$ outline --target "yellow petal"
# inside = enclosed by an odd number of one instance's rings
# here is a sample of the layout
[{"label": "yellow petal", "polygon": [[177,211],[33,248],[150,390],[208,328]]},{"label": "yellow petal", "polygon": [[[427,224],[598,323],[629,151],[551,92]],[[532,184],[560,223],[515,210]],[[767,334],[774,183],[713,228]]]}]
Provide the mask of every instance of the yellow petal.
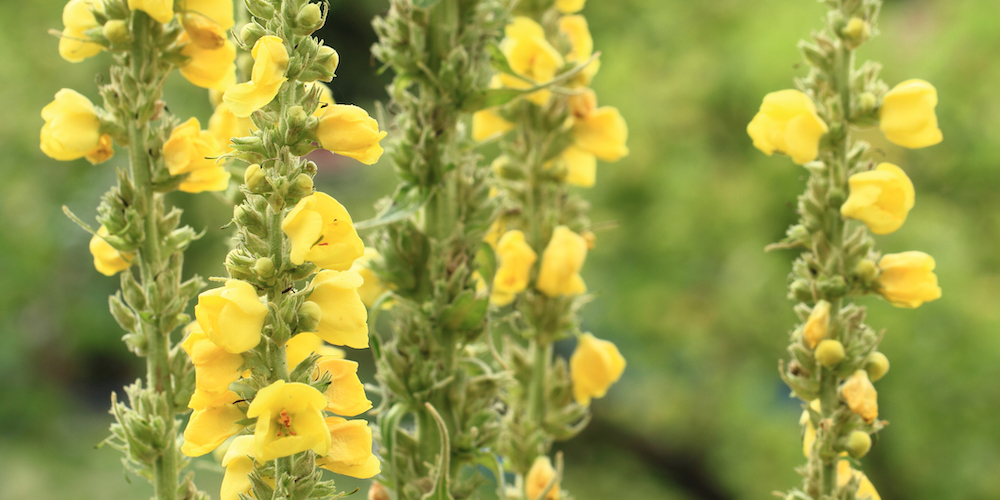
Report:
[{"label": "yellow petal", "polygon": [[104,48],[99,44],[87,41],[89,37],[85,34],[85,30],[99,27],[92,11],[100,8],[100,4],[90,0],[70,0],[65,6],[63,12],[63,23],[65,27],[59,42],[59,54],[66,60],[70,62],[78,62],[98,54]]},{"label": "yellow petal", "polygon": [[317,366],[321,372],[330,374],[331,382],[325,393],[328,403],[327,410],[339,415],[348,416],[356,416],[372,408],[372,402],[367,399],[364,388],[357,374],[358,364],[352,361],[329,357],[321,360]]},{"label": "yellow petal", "polygon": [[502,135],[514,128],[514,124],[501,117],[494,108],[488,108],[474,113],[472,119],[472,136],[475,141],[479,142],[483,142]]},{"label": "yellow petal", "polygon": [[942,141],[943,136],[939,128],[935,110],[938,101],[936,89],[928,82],[916,78],[902,82],[883,96],[883,100],[879,109],[880,127],[888,140],[898,145],[912,149],[932,146]]},{"label": "yellow petal", "polygon": [[578,147],[593,154],[602,160],[612,162],[617,161],[630,153],[626,145],[628,134],[627,125],[618,110],[613,107],[602,107],[595,110],[586,117],[575,122],[573,128],[574,143]]},{"label": "yellow petal", "polygon": [[323,148],[340,155],[351,157],[365,164],[370,165],[376,163],[383,153],[383,149],[379,143],[388,133],[379,130],[378,123],[362,108],[351,105],[333,104],[326,107],[317,127],[316,133]]},{"label": "yellow petal", "polygon": [[936,264],[933,258],[925,253],[916,251],[910,251],[897,254],[888,254],[883,256],[878,263],[881,272],[877,281],[879,293],[897,307],[916,308],[924,303],[938,299],[942,294],[937,277],[933,272]]},{"label": "yellow petal", "polygon": [[[525,480],[525,491],[527,499],[535,500],[539,498],[542,493],[556,475],[556,471],[552,466],[550,459],[546,456],[539,456],[534,461]],[[557,481],[549,490],[546,494],[543,500],[558,500],[560,496],[559,484]]]},{"label": "yellow petal", "polygon": [[188,33],[184,31],[178,39],[178,43],[186,44],[180,53],[190,59],[180,67],[180,72],[190,83],[203,88],[221,90],[229,89],[236,83],[235,68],[236,46],[226,38],[218,48],[205,48],[194,42]]},{"label": "yellow petal", "polygon": [[519,230],[512,230],[503,235],[497,244],[496,249],[499,265],[494,278],[492,301],[498,305],[505,305],[511,301],[515,295],[525,290],[529,283],[531,270],[537,259],[537,254],[526,242],[523,232]]},{"label": "yellow petal", "polygon": [[900,228],[914,205],[915,195],[913,184],[903,170],[891,163],[882,163],[874,170],[853,175],[849,178],[850,195],[841,208],[841,214],[845,217],[861,220],[875,234],[888,234]]},{"label": "yellow petal", "polygon": [[565,13],[574,13],[578,12],[583,9],[585,4],[586,0],[556,0],[555,6],[560,12]]},{"label": "yellow petal", "polygon": [[570,374],[573,385],[574,398],[581,406],[589,406],[591,398],[599,398],[604,396],[610,386],[620,378],[626,366],[626,362],[614,344],[608,341],[597,339],[588,333],[580,336],[578,345],[570,359]]},{"label": "yellow petal", "polygon": [[55,100],[44,107],[40,114],[45,121],[40,134],[40,146],[43,153],[56,160],[66,161],[78,159],[101,147],[100,121],[96,113],[96,109],[89,99],[71,89],[61,89],[55,96]]},{"label": "yellow petal", "polygon": [[818,154],[818,145],[821,138],[828,130],[827,125],[817,115],[815,106],[811,99],[800,91],[790,89],[766,94],[758,113],[747,127],[747,131],[752,139],[755,147],[768,155],[777,152],[787,154],[798,164],[804,164],[814,160]]},{"label": "yellow petal", "polygon": [[135,254],[129,253],[123,254],[106,242],[103,237],[109,236],[107,228],[102,225],[99,229],[97,234],[90,239],[89,249],[94,258],[94,266],[98,271],[106,276],[111,276],[130,267]]},{"label": "yellow petal", "polygon": [[194,410],[184,432],[184,443],[181,450],[185,455],[192,457],[200,456],[212,451],[237,432],[244,427],[236,423],[244,419],[244,414],[234,402],[241,398],[234,393],[227,391],[224,396],[205,408]]},{"label": "yellow petal", "polygon": [[568,184],[583,187],[593,187],[596,180],[596,176],[597,158],[594,154],[576,146],[571,145],[565,149],[560,156],[560,160],[567,170],[565,181]]},{"label": "yellow petal", "polygon": [[549,297],[555,297],[563,295],[577,295],[585,292],[586,288],[579,273],[583,266],[587,250],[586,241],[578,235],[565,226],[559,226],[554,230],[553,235],[542,256],[542,261],[536,284],[536,288]]},{"label": "yellow petal", "polygon": [[228,89],[223,96],[224,102],[229,106],[232,113],[238,117],[248,117],[255,111],[263,107],[272,101],[279,91],[281,86],[287,79],[285,75],[288,66],[289,56],[282,40],[277,37],[269,35],[259,38],[252,50],[252,55],[255,60],[250,81],[238,84]]},{"label": "yellow petal", "polygon": [[253,435],[238,436],[229,447],[222,461],[222,466],[226,468],[221,487],[220,500],[240,500],[240,494],[249,495],[252,487],[252,483],[249,476],[253,470],[254,466],[253,456],[255,451]]},{"label": "yellow petal", "polygon": [[316,333],[322,338],[333,345],[344,345],[354,348],[367,348],[369,344],[368,336],[367,311],[357,291],[363,282],[363,277],[352,271],[340,271],[326,270],[317,274],[312,281],[313,290],[308,299],[319,305],[323,312]]},{"label": "yellow petal", "polygon": [[129,0],[127,2],[129,9],[143,11],[158,22],[163,23],[168,23],[172,18],[174,14],[173,9],[173,0]]}]

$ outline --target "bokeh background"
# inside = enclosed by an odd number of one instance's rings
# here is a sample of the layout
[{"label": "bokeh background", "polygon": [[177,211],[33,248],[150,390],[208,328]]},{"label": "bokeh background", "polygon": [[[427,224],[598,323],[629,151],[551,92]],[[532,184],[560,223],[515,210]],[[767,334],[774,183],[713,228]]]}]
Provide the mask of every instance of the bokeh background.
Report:
[{"label": "bokeh background", "polygon": [[[602,104],[618,106],[629,123],[631,155],[618,163],[599,166],[597,186],[583,194],[593,201],[595,222],[616,222],[616,228],[599,233],[583,274],[598,298],[584,310],[584,327],[618,344],[629,364],[622,381],[594,405],[595,421],[579,438],[560,446],[567,458],[566,486],[580,499],[761,499],[799,483],[793,468],[803,462],[797,424],[800,408],[778,377],[776,366],[794,319],[784,293],[792,252],[763,253],[796,218],[791,207],[804,182],[804,171],[783,157],[766,157],[753,149],[744,129],[767,92],[791,87],[792,77],[804,75],[794,43],[819,25],[824,6],[812,0],[589,0],[586,10],[603,64],[594,84]],[[877,299],[865,299],[873,327],[888,329],[881,349],[892,361],[892,372],[878,384],[881,416],[891,422],[863,463],[884,499],[1000,499],[1000,196],[1000,28],[1000,3],[995,0],[888,0],[883,11],[880,35],[859,54],[883,62],[889,85],[914,77],[934,82],[940,94],[938,114],[946,141],[926,150],[906,151],[867,131],[868,139],[910,174],[918,192],[916,206],[902,230],[876,240],[883,251],[923,250],[936,257],[944,298],[915,310],[899,310]],[[110,392],[143,375],[143,363],[127,352],[105,305],[118,280],[99,275],[91,266],[87,235],[62,216],[61,204],[91,221],[100,195],[113,181],[113,166],[125,161],[123,153],[105,165],[54,162],[38,150],[39,111],[61,87],[73,88],[97,101],[95,79],[106,73],[107,54],[73,65],[60,59],[48,29],[60,29],[63,0],[0,3],[0,408],[0,499],[147,499],[152,491],[143,479],[125,477],[116,450],[95,447],[106,435]],[[368,21],[387,6],[386,0],[331,0],[332,15],[323,35],[344,61],[332,86],[336,100],[374,108],[390,75],[378,76],[368,50],[375,38]],[[318,187],[340,198],[357,220],[371,217],[373,201],[390,193],[395,180],[386,159],[371,168],[346,159],[334,160],[318,177]],[[213,196],[176,194],[173,200],[187,209],[185,220],[208,235],[191,247],[189,270],[218,277],[226,247],[229,206]],[[175,75],[166,89],[171,111],[206,121],[211,111],[205,94]],[[222,471],[209,459],[194,464],[201,487],[215,494]],[[370,353],[357,353],[370,380]]]}]

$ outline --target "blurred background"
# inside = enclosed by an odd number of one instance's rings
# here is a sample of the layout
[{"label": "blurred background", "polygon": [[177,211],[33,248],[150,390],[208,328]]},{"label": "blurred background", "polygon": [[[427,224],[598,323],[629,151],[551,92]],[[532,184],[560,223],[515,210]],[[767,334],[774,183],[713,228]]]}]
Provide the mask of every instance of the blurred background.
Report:
[{"label": "blurred background", "polygon": [[[597,299],[584,310],[584,328],[617,344],[629,363],[622,381],[593,406],[596,420],[579,438],[559,446],[567,456],[566,486],[578,499],[764,499],[800,483],[793,468],[803,463],[797,421],[801,410],[777,375],[794,317],[784,293],[793,252],[763,253],[796,218],[792,207],[804,184],[804,171],[784,157],[767,157],[753,149],[744,129],[767,92],[791,87],[793,77],[805,75],[794,44],[819,26],[824,7],[813,0],[716,0],[709,2],[649,0],[590,0],[585,9],[603,65],[593,84],[603,105],[618,106],[629,123],[631,155],[617,164],[600,164],[597,186],[583,194],[594,202],[593,221],[618,223],[615,229],[601,232],[583,273]],[[891,373],[878,384],[881,417],[890,421],[863,464],[884,499],[1000,499],[1000,215],[1000,28],[1000,3],[995,0],[886,0],[880,25],[882,35],[863,48],[859,57],[882,61],[889,86],[914,77],[931,81],[939,90],[938,116],[946,141],[929,149],[909,151],[885,142],[877,131],[862,134],[911,176],[918,194],[916,206],[902,230],[876,239],[883,252],[921,250],[935,256],[944,298],[915,310],[899,310],[878,299],[864,299],[872,327],[888,330],[881,348],[893,363]],[[113,183],[113,166],[126,162],[123,152],[104,165],[49,160],[38,149],[39,111],[61,87],[73,88],[97,102],[96,82],[107,72],[108,54],[72,65],[59,58],[50,29],[61,29],[62,0],[0,3],[0,146],[0,499],[148,499],[152,490],[143,479],[125,477],[116,450],[95,447],[107,435],[109,394],[144,374],[144,363],[127,352],[105,304],[119,282],[92,269],[87,235],[62,215],[61,204],[92,222],[99,196]],[[373,109],[391,75],[378,76],[368,48],[375,41],[369,20],[388,6],[385,0],[331,0],[332,14],[322,36],[341,53],[340,76],[331,84],[336,100]],[[387,157],[372,167],[339,157],[317,177],[318,187],[342,200],[357,221],[371,217],[373,201],[390,193],[395,182]],[[192,246],[187,269],[205,276],[221,276],[230,208],[218,197],[179,193],[172,200],[186,208],[185,221],[208,235]],[[206,94],[174,74],[166,91],[171,112],[207,121],[211,109]],[[216,496],[222,471],[208,459],[194,464],[200,486]],[[370,353],[363,350],[352,356],[362,362],[371,381]],[[341,490],[364,485],[343,480]]]}]

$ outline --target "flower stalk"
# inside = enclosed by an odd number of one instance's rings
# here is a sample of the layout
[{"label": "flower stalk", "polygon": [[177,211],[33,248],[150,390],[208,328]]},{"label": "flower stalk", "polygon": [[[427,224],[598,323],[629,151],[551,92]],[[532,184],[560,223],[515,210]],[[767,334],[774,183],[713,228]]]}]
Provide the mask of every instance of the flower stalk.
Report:
[{"label": "flower stalk", "polygon": [[[516,93],[518,98],[478,112],[473,121],[473,135],[480,141],[499,139],[502,154],[492,164],[497,176],[496,188],[504,209],[488,236],[498,264],[489,278],[493,285],[491,322],[503,326],[502,364],[510,367],[517,384],[506,387],[501,397],[508,410],[502,420],[501,449],[509,470],[516,472],[516,491],[526,499],[560,497],[561,466],[553,470],[549,456],[554,441],[570,439],[587,426],[591,397],[602,397],[624,370],[625,362],[614,345],[579,331],[579,310],[589,299],[580,273],[588,248],[593,245],[593,226],[587,216],[589,205],[572,187],[594,186],[597,160],[616,161],[627,155],[627,126],[615,107],[597,107],[596,94],[588,87],[599,66],[585,17],[577,13],[584,3],[540,1],[518,4],[501,44],[496,82],[504,91]],[[580,343],[569,364],[554,355],[554,343],[576,336]]]},{"label": "flower stalk", "polygon": [[[914,201],[913,185],[900,167],[886,163],[877,164],[871,145],[851,137],[852,130],[879,124],[889,141],[910,148],[931,146],[942,139],[933,110],[937,92],[923,81],[904,82],[892,90],[877,77],[881,66],[869,61],[855,68],[855,49],[875,34],[881,0],[827,1],[826,29],[798,45],[811,72],[795,82],[798,89],[769,93],[747,130],[757,148],[767,154],[783,153],[810,172],[806,190],[797,203],[800,221],[789,229],[786,238],[768,249],[801,248],[803,252],[793,265],[789,295],[802,322],[791,334],[790,361],[779,362],[780,375],[803,404],[803,452],[806,457],[801,488],[788,491],[786,499],[878,499],[878,494],[866,476],[854,468],[871,447],[871,436],[887,424],[878,419],[877,394],[872,384],[888,370],[887,358],[877,351],[881,336],[865,323],[866,309],[853,303],[856,296],[878,293],[895,305],[914,307],[940,297],[933,259],[919,251],[880,256],[872,234],[890,234],[902,226]],[[894,262],[900,262],[899,281],[892,281]]]}]

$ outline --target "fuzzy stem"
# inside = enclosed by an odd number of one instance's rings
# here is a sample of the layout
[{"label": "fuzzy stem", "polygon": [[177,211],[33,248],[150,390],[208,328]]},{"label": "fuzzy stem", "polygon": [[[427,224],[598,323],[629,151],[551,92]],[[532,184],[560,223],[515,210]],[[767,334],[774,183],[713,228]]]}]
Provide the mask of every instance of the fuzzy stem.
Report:
[{"label": "fuzzy stem", "polygon": [[546,413],[546,376],[552,355],[553,347],[551,343],[544,343],[541,341],[535,341],[532,346],[534,353],[534,358],[532,366],[532,373],[531,384],[529,388],[528,414],[532,421],[540,428],[544,424]]}]

